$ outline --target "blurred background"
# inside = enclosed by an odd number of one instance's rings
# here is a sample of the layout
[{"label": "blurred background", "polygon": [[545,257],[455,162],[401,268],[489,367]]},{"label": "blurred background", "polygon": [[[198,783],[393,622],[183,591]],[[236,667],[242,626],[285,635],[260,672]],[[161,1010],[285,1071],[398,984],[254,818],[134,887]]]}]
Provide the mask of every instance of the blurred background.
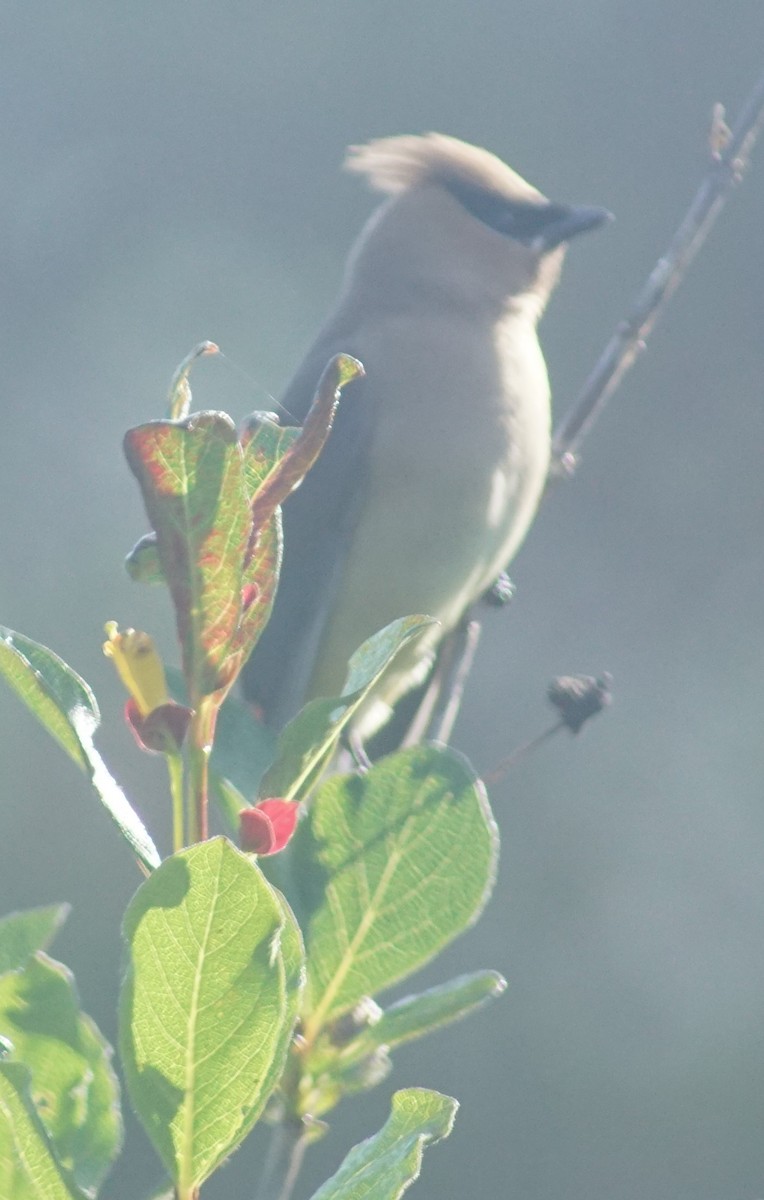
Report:
[{"label": "blurred background", "polygon": [[[2,327],[0,620],[55,649],[95,687],[104,717],[100,748],[163,846],[167,835],[164,764],[138,755],[120,716],[124,696],[100,648],[105,619],[150,630],[175,660],[167,597],[128,582],[121,559],[147,524],[119,446],[125,428],[164,413],[166,389],[177,362],[203,337],[217,340],[228,358],[202,361],[192,377],[195,404],[233,413],[271,407],[336,292],[345,253],[374,200],[339,169],[346,144],[374,136],[438,129],[491,148],[554,199],[608,206],[617,224],[575,244],[542,330],[558,414],[563,411],[679,221],[706,167],[708,121],[717,99],[734,115],[761,69],[764,11],[760,0],[713,6],[625,0],[440,0],[133,1],[130,5],[6,1],[0,22]],[[543,694],[554,674],[612,672],[616,704],[576,739],[560,735],[492,790],[504,848],[497,890],[482,921],[415,981],[416,988],[477,967],[498,967],[509,979],[508,993],[483,1013],[398,1054],[393,1081],[335,1113],[330,1134],[309,1156],[296,1196],[308,1197],[353,1143],[382,1125],[393,1086],[431,1085],[461,1100],[454,1135],[428,1155],[415,1194],[423,1200],[496,1194],[532,1200],[756,1200],[764,1194],[764,737],[764,471],[764,236],[764,145],[759,145],[747,180],[730,202],[637,367],[588,441],[577,478],[554,489],[512,571],[518,596],[508,610],[490,613],[455,741],[484,772],[552,719]],[[75,907],[53,950],[75,970],[85,1008],[113,1038],[121,914],[140,878],[81,775],[4,689],[0,911],[67,899]],[[126,1158],[105,1187],[106,1200],[138,1200],[161,1175],[153,1151],[131,1123]],[[204,1190],[205,1200],[252,1196],[263,1146],[255,1137]]]}]

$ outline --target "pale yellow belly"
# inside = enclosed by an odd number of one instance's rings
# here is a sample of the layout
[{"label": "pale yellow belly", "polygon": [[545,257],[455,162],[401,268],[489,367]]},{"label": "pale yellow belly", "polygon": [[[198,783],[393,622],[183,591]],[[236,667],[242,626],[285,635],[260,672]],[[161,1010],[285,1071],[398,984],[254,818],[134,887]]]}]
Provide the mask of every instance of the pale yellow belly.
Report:
[{"label": "pale yellow belly", "polygon": [[397,340],[401,351],[395,361],[365,361],[377,421],[365,487],[366,496],[347,560],[336,604],[321,643],[310,688],[311,695],[334,695],[341,689],[346,661],[361,642],[395,618],[419,612],[435,617],[441,624],[403,651],[385,677],[361,723],[364,737],[385,721],[389,707],[427,674],[437,643],[508,564],[522,540],[535,513],[548,470],[550,418],[548,384],[544,364],[534,336],[525,328],[519,354],[513,340],[502,336],[499,345],[472,358],[448,351],[449,339],[436,327],[428,354],[420,335],[407,360],[405,338]]}]

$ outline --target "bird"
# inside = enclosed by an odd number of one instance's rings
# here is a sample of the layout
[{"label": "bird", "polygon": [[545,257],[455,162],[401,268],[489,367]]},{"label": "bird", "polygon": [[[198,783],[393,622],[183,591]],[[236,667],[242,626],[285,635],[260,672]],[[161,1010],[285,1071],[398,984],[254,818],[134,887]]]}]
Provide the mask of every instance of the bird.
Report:
[{"label": "bird", "polygon": [[421,612],[438,621],[402,649],[354,718],[353,735],[362,743],[383,729],[404,697],[428,678],[443,640],[512,561],[534,518],[549,472],[551,430],[550,387],[536,326],[558,281],[569,240],[610,220],[604,208],[553,203],[493,153],[443,133],[381,137],[348,149],[345,165],[384,197],[350,250],[338,298],[281,398],[290,422],[303,421],[327,363],[340,352],[360,359],[366,374],[345,388],[333,428],[319,460],[283,505],[284,547],[280,579],[271,618],[243,673],[244,694],[267,725],[280,730],[310,698],[341,695],[348,659],[363,641],[396,618]]}]

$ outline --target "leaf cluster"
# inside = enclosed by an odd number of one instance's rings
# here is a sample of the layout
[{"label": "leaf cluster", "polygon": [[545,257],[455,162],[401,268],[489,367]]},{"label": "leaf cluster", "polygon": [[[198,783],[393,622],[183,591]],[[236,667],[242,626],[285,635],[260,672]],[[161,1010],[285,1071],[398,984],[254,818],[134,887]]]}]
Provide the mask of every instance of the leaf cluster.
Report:
[{"label": "leaf cluster", "polygon": [[[190,414],[189,356],[173,380],[169,418],[131,429],[124,440],[128,462],[138,481],[151,527],[127,558],[128,573],[136,580],[166,584],[175,610],[182,671],[168,676],[176,699],[166,698],[149,717],[180,706],[187,716],[159,746],[168,763],[175,851],[164,857],[94,746],[100,713],[90,687],[52,651],[11,630],[0,629],[0,673],[88,779],[146,877],[126,909],[123,927],[126,967],[119,1002],[121,1065],[129,1097],[160,1158],[177,1200],[197,1200],[202,1184],[263,1116],[292,1138],[292,1159],[263,1184],[263,1195],[286,1196],[298,1149],[322,1134],[326,1115],[343,1099],[384,1080],[395,1048],[464,1016],[503,990],[504,982],[494,971],[476,972],[383,1007],[376,999],[423,966],[479,916],[493,886],[499,841],[482,785],[464,758],[442,747],[420,746],[397,752],[364,771],[332,772],[342,733],[398,651],[431,623],[427,616],[402,617],[359,649],[351,662],[343,695],[310,702],[275,742],[230,691],[268,618],[277,584],[281,551],[280,506],[315,460],[329,432],[340,388],[362,368],[343,356],[329,365],[303,428],[287,428],[259,413],[238,432],[225,413]],[[62,906],[11,915],[0,922],[0,1195],[8,1199],[94,1197],[121,1146],[120,1096],[109,1047],[79,1006],[71,974],[46,951],[67,910]],[[411,1089],[394,1094],[390,1119],[379,1133],[354,1149],[313,1200],[397,1197],[418,1174],[423,1146],[449,1133],[457,1102],[431,1091]],[[263,858],[236,848],[241,811],[273,797],[302,811],[294,837],[278,856]],[[208,804],[212,803],[223,836],[209,835]]]}]

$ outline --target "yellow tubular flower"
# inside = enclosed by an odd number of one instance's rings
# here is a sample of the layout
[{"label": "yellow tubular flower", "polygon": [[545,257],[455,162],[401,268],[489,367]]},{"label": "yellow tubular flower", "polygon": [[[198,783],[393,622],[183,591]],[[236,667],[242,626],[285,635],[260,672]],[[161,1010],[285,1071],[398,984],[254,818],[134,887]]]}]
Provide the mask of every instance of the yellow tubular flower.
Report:
[{"label": "yellow tubular flower", "polygon": [[112,659],[121,680],[137,706],[141,716],[146,717],[159,706],[170,703],[162,661],[150,636],[144,632],[128,629],[120,634],[117,622],[109,620],[104,627],[108,639],[103,646],[104,654]]}]

